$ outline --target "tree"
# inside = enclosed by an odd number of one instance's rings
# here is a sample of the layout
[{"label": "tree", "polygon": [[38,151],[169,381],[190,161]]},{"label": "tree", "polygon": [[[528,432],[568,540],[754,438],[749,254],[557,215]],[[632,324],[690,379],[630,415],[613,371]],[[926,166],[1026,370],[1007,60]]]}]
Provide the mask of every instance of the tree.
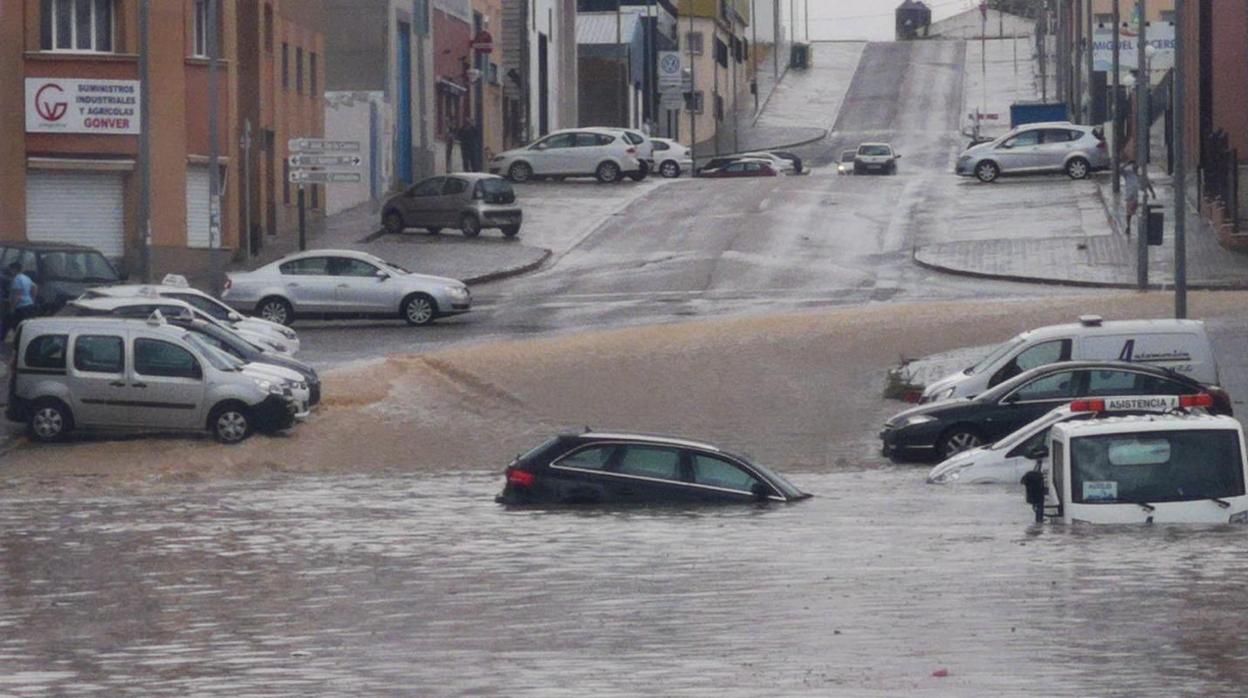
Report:
[{"label": "tree", "polygon": [[998,10],[1002,12],[1030,18],[1039,18],[1042,14],[1046,4],[1046,0],[988,0],[987,4],[990,9]]}]

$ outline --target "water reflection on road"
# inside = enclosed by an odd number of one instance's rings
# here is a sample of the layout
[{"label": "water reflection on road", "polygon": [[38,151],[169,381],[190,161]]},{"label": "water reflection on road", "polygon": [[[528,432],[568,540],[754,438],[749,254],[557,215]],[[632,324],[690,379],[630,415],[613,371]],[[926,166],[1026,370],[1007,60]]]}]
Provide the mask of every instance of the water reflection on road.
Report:
[{"label": "water reflection on road", "polygon": [[957,695],[1235,693],[1245,680],[1248,636],[1243,529],[1033,529],[1020,493],[1011,488],[944,489],[926,486],[915,469],[795,476],[794,481],[820,496],[798,504],[765,508],[513,511],[490,502],[502,479],[492,474],[287,479],[189,488],[173,494],[64,499],[0,498],[0,695],[113,695],[138,689],[167,695],[711,695],[895,695],[920,691]]}]

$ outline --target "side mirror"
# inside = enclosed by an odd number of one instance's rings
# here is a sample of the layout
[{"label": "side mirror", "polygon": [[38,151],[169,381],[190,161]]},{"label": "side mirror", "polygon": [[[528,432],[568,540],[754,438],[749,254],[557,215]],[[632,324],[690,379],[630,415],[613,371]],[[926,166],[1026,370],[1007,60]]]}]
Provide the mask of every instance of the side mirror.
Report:
[{"label": "side mirror", "polygon": [[1025,455],[1029,460],[1042,460],[1048,458],[1050,454],[1049,447],[1043,444],[1039,444],[1028,451]]},{"label": "side mirror", "polygon": [[751,492],[757,502],[763,502],[768,501],[772,493],[771,488],[767,485],[757,481],[751,488]]},{"label": "side mirror", "polygon": [[545,150],[549,147],[544,143],[539,143],[531,147],[532,150],[541,151]]},{"label": "side mirror", "polygon": [[1037,523],[1042,523],[1044,516],[1044,506],[1047,489],[1043,472],[1037,470],[1031,470],[1024,474],[1020,482],[1024,486],[1026,501],[1034,509]]},{"label": "side mirror", "polygon": [[382,281],[386,280],[390,278],[390,274],[383,270],[378,270],[375,272],[375,276],[378,280]]}]

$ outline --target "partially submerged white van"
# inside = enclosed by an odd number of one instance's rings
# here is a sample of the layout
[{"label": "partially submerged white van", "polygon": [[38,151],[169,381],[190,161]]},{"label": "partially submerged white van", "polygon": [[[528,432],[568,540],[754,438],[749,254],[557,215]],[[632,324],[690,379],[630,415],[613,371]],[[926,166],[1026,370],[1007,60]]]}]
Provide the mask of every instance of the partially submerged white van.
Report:
[{"label": "partially submerged white van", "polygon": [[1048,326],[1025,332],[998,346],[973,366],[935,381],[926,387],[921,399],[924,403],[960,397],[972,397],[1027,370],[1056,362],[1074,360],[1118,360],[1145,363],[1171,369],[1205,384],[1214,385],[1220,383],[1217,367],[1203,321],[1165,319],[1151,320],[1105,321],[1098,316],[1081,316],[1078,323]]}]

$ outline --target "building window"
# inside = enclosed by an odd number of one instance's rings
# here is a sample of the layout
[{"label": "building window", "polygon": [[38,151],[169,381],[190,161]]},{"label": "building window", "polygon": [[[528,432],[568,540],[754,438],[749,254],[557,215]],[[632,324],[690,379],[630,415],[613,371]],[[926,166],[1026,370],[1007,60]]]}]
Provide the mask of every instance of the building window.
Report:
[{"label": "building window", "polygon": [[110,53],[114,51],[114,0],[41,0],[41,48],[45,51],[65,51]]},{"label": "building window", "polygon": [[196,0],[194,16],[193,57],[208,57],[209,53],[208,38],[208,0]]},{"label": "building window", "polygon": [[724,101],[722,96],[717,93],[714,97],[714,117],[716,121],[723,121],[724,117]]},{"label": "building window", "polygon": [[1175,21],[1176,10],[1162,10],[1160,14],[1160,18],[1162,22],[1164,22],[1173,24]]},{"label": "building window", "polygon": [[1094,22],[1099,25],[1108,25],[1112,26],[1113,22],[1113,13],[1098,13],[1094,15]]},{"label": "building window", "polygon": [[274,48],[274,15],[272,5],[266,3],[264,10],[264,32],[265,50],[271,55]]},{"label": "building window", "polygon": [[686,109],[692,113],[697,114],[703,113],[704,92],[699,91],[691,93],[685,93]]},{"label": "building window", "polygon": [[283,203],[290,206],[291,200],[290,169],[289,160],[283,159]]},{"label": "building window", "polygon": [[310,193],[310,208],[315,210],[320,208],[320,185],[312,185],[309,187]]},{"label": "building window", "polygon": [[697,55],[701,55],[704,49],[703,42],[703,34],[699,32],[688,32],[686,35],[686,46],[687,52]]},{"label": "building window", "polygon": [[310,78],[309,94],[314,97],[318,96],[318,73],[317,54],[313,52],[309,54],[309,80]]},{"label": "building window", "polygon": [[282,87],[285,91],[289,89],[289,48],[288,43],[284,42],[282,44],[281,57],[281,68],[282,78],[281,76]]},{"label": "building window", "polygon": [[302,94],[303,90],[303,50],[301,47],[297,47],[295,51],[295,86],[297,94]]},{"label": "building window", "polygon": [[715,47],[715,61],[722,67],[728,67],[728,60],[729,52],[728,45],[718,38],[715,38],[714,49]]}]

